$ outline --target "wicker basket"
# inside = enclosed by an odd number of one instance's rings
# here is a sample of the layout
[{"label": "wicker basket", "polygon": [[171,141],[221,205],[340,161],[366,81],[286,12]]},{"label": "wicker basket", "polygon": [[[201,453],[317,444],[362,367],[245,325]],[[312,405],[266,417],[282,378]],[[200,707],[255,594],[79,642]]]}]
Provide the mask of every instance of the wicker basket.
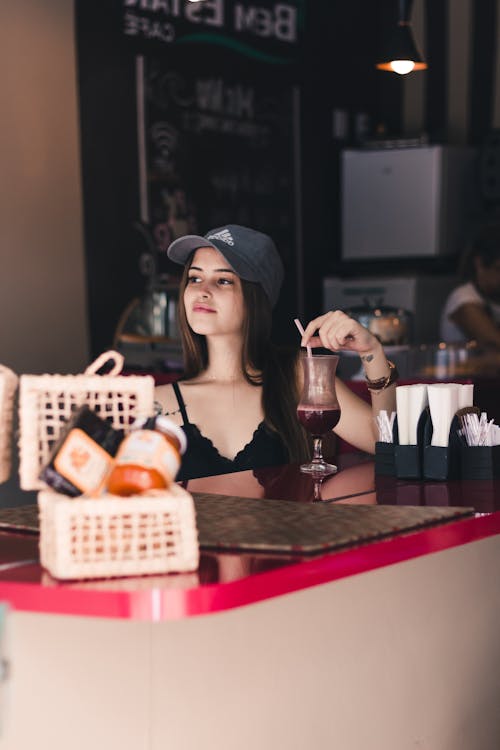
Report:
[{"label": "wicker basket", "polygon": [[6,481],[10,478],[11,464],[12,442],[12,428],[14,408],[14,401],[18,380],[17,375],[8,368],[4,366],[0,365],[0,484]]},{"label": "wicker basket", "polygon": [[168,491],[157,490],[147,494],[125,498],[110,495],[97,498],[80,497],[75,499],[47,490],[38,493],[40,519],[40,558],[42,566],[56,579],[79,579],[195,571],[199,563],[199,553],[194,502],[192,496],[175,483]]},{"label": "wicker basket", "polygon": [[[47,486],[38,478],[42,467],[48,463],[52,449],[57,440],[64,425],[76,408],[86,404],[103,418],[110,418],[113,427],[127,429],[136,418],[153,415],[154,406],[154,378],[150,376],[119,376],[123,363],[123,356],[115,351],[109,351],[104,353],[87,368],[84,374],[74,375],[20,375],[19,424],[20,432],[19,445],[20,463],[19,467],[20,485],[23,490],[43,489]],[[94,374],[109,360],[114,360],[114,366],[108,375]]]}]

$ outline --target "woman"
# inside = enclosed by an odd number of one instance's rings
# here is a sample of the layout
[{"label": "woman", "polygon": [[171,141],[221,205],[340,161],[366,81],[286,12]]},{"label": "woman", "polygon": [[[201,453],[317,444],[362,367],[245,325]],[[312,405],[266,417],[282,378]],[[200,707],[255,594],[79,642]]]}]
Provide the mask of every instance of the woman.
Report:
[{"label": "woman", "polygon": [[[239,225],[228,225],[208,232],[204,237],[190,235],[177,239],[168,248],[169,259],[185,266],[180,286],[179,318],[185,360],[184,377],[180,384],[168,384],[155,389],[163,412],[185,428],[188,440],[188,449],[179,478],[191,478],[304,460],[311,457],[307,438],[297,419],[296,408],[302,385],[302,374],[297,354],[277,350],[270,340],[272,309],[277,300],[283,277],[283,267],[274,243],[267,235]],[[397,373],[393,365],[387,361],[380,343],[369,331],[340,311],[323,314],[307,325],[301,344],[333,350],[346,349],[360,353],[372,393],[373,411],[395,409],[394,383]],[[338,435],[360,449],[373,453],[375,440],[372,409],[337,379],[336,388],[342,417],[334,430]]]},{"label": "woman", "polygon": [[464,260],[462,270],[463,283],[452,291],[446,302],[441,316],[440,331],[440,338],[447,343],[463,343],[472,339],[482,346],[500,348],[500,225],[485,225],[479,232]]}]

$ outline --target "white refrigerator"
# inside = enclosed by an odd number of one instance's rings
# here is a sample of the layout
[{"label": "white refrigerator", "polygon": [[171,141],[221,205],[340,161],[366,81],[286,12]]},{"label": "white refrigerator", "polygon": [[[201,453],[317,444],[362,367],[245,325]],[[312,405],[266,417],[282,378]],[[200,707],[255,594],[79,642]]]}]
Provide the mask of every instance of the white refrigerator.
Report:
[{"label": "white refrigerator", "polygon": [[471,223],[477,215],[478,199],[477,155],[473,148],[435,145],[402,148],[348,149],[343,151],[341,161],[341,216],[342,242],[341,251],[343,260],[363,260],[435,257],[462,252]]}]

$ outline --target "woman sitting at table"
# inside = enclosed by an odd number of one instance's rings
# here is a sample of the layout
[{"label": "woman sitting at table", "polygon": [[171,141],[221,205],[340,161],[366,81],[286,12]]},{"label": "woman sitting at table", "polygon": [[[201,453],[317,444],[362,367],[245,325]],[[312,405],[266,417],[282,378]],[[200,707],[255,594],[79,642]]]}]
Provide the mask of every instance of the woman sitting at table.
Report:
[{"label": "woman sitting at table", "polygon": [[440,329],[440,338],[447,343],[463,343],[474,339],[479,345],[499,349],[500,345],[500,224],[490,224],[482,227],[464,256],[461,273],[462,283],[453,290],[447,299],[441,316]]},{"label": "woman sitting at table", "polygon": [[[291,352],[279,349],[271,342],[272,309],[277,301],[283,277],[283,265],[272,239],[263,233],[241,226],[232,224],[209,231],[205,236],[187,235],[174,241],[167,250],[169,258],[185,267],[180,285],[179,316],[184,358],[184,374],[181,382],[157,387],[156,398],[164,413],[184,427],[189,444],[178,479],[188,479],[304,460],[310,457],[308,439],[297,418],[296,410],[303,379],[297,351]],[[307,325],[300,344],[337,351],[341,349],[359,352],[372,398],[372,409],[337,378],[336,389],[342,415],[334,433],[359,449],[373,453],[375,442],[374,415],[381,409],[394,411],[396,370],[387,360],[379,340],[356,321],[339,311],[332,311],[316,318]]]}]

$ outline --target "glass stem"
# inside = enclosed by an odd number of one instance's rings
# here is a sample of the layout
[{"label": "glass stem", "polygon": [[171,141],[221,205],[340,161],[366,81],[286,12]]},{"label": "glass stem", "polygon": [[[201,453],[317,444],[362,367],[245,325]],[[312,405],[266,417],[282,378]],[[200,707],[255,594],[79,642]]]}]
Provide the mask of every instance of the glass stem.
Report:
[{"label": "glass stem", "polygon": [[321,478],[319,479],[315,479],[314,484],[314,501],[322,501],[321,491],[322,483],[323,479]]},{"label": "glass stem", "polygon": [[323,463],[324,460],[322,454],[322,436],[318,437],[313,437],[313,452],[312,463]]}]

